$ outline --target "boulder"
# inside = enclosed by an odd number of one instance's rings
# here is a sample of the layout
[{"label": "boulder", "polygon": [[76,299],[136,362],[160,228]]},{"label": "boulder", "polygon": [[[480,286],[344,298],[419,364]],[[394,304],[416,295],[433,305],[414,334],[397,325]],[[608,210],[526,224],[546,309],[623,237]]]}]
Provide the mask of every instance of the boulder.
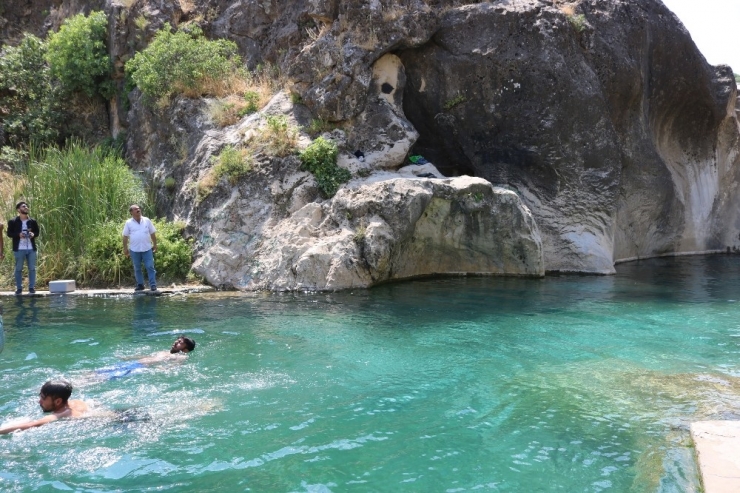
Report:
[{"label": "boulder", "polygon": [[[331,290],[368,287],[384,282],[423,276],[472,274],[538,276],[544,275],[540,235],[531,214],[514,192],[497,187],[479,178],[463,177],[449,179],[407,178],[378,176],[365,180],[357,180],[339,191],[330,202],[308,204],[263,232],[261,243],[251,258],[226,256],[221,260],[229,262],[230,278],[226,283],[240,289],[301,290]],[[199,273],[211,281],[226,271],[214,272],[204,264]]]}]

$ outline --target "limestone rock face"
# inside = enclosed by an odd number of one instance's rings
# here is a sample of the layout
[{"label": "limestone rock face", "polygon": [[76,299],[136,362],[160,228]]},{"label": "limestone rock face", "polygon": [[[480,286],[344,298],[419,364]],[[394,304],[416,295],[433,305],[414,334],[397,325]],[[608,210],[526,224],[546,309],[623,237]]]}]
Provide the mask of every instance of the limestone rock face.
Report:
[{"label": "limestone rock face", "polygon": [[[244,2],[220,9],[211,29],[227,37],[240,33],[248,60],[269,59],[283,64],[312,114],[339,123],[345,132],[331,136],[340,144],[339,164],[359,177],[399,169],[408,153],[420,154],[434,163],[432,174],[477,176],[515,191],[531,212],[540,231],[545,270],[612,273],[615,260],[674,253],[734,249],[740,246],[739,135],[735,107],[737,94],[730,67],[711,67],[706,63],[677,19],[657,0],[584,0],[574,7],[534,0],[441,5],[313,1],[307,7],[292,3],[284,9],[272,9],[272,2]],[[300,175],[295,163],[272,167],[298,172],[272,181],[280,184],[273,196],[260,195],[263,214],[255,217],[251,203],[241,202],[247,216],[264,224],[247,226],[249,247],[200,231],[198,269],[208,259],[215,283],[269,287],[240,263],[241,280],[228,273],[237,257],[253,263],[261,237],[273,237],[271,230],[307,204],[319,201],[311,175]],[[193,150],[215,148],[234,140],[216,129],[202,130],[196,119],[184,118],[167,132],[168,125],[149,125],[158,136],[148,148],[161,150],[180,136],[190,143],[186,168],[206,169],[209,154]],[[194,231],[208,226],[212,211],[192,207],[193,202],[179,199],[170,210],[176,217],[188,217]],[[172,159],[168,153],[147,153],[141,167],[151,170]],[[293,271],[275,279],[276,286],[318,286],[322,283],[296,280]],[[218,270],[212,253],[222,251],[224,261]],[[172,115],[189,115],[177,102]]]},{"label": "limestone rock face", "polygon": [[373,73],[366,100],[365,109],[361,114],[349,120],[344,127],[348,128],[348,135],[341,147],[345,152],[340,153],[339,165],[352,171],[393,170],[401,166],[418,137],[418,132],[406,118],[402,108],[406,77],[404,68],[399,58],[394,55],[386,54],[373,65]]},{"label": "limestone rock face", "polygon": [[560,270],[608,272],[613,269],[611,231],[620,175],[619,149],[601,89],[592,71],[584,61],[582,51],[564,14],[533,2],[482,3],[449,11],[431,42],[417,49],[401,52],[408,78],[404,109],[422,136],[416,150],[432,161],[446,174],[466,173],[484,177],[493,183],[506,183],[516,188],[531,207],[542,232],[547,270]]},{"label": "limestone rock face", "polygon": [[[352,183],[338,192],[334,199],[323,204],[309,203],[263,232],[261,244],[250,258],[225,256],[218,262],[211,260],[221,253],[217,251],[207,254],[198,272],[212,282],[216,281],[243,289],[301,290],[329,290],[368,287],[385,281],[440,274],[473,274],[543,276],[544,272],[540,236],[530,212],[513,192],[492,186],[483,179],[467,177],[440,180],[424,178],[396,178],[392,172]],[[226,262],[228,270],[222,268]]]},{"label": "limestone rock face", "polygon": [[469,174],[514,187],[532,211],[542,232],[546,270],[610,273],[616,260],[662,254],[734,248],[739,245],[737,177],[738,151],[735,111],[736,87],[729,67],[709,67],[675,17],[658,1],[585,0],[569,10],[546,2],[516,0],[476,4],[447,11],[432,39],[421,47],[398,51],[407,73],[404,113],[421,135],[414,151],[425,155],[446,175]]}]

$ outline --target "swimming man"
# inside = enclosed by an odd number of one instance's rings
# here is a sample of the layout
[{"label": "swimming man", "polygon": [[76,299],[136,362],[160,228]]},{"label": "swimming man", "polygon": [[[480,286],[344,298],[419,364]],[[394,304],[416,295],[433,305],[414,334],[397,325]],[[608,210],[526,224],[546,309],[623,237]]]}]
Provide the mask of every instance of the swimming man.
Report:
[{"label": "swimming man", "polygon": [[146,357],[138,358],[137,361],[145,365],[157,364],[164,361],[181,359],[188,353],[194,350],[196,345],[195,341],[188,337],[180,336],[174,342],[169,351],[161,351]]},{"label": "swimming man", "polygon": [[41,426],[62,418],[78,418],[83,416],[89,412],[89,407],[83,400],[69,400],[73,389],[72,385],[68,382],[63,380],[51,380],[44,383],[39,394],[39,404],[43,411],[51,414],[43,418],[37,420],[25,422],[0,428],[0,434],[6,434],[15,431]]},{"label": "swimming man", "polygon": [[95,373],[97,377],[109,380],[131,375],[140,372],[147,366],[170,362],[182,362],[188,353],[194,350],[196,345],[195,341],[189,337],[181,336],[174,342],[169,351],[161,351],[148,356],[136,358],[136,361],[123,362],[113,366],[99,369]]}]

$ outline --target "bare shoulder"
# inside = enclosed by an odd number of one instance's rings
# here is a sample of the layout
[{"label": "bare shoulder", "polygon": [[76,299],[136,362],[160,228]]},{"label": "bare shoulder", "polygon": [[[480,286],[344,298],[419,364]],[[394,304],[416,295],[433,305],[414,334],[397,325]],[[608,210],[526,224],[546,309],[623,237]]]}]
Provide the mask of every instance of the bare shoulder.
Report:
[{"label": "bare shoulder", "polygon": [[80,417],[86,414],[91,410],[87,403],[81,400],[68,400],[68,406],[70,410],[70,417]]}]

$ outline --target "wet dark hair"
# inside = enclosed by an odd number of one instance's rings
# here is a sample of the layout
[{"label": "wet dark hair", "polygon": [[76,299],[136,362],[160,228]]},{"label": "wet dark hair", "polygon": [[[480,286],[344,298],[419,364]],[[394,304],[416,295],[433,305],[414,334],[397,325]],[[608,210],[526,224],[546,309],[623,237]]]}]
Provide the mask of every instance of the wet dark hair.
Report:
[{"label": "wet dark hair", "polygon": [[41,388],[40,393],[45,397],[50,396],[54,398],[62,398],[66,402],[71,395],[73,388],[71,384],[64,380],[50,380],[45,382]]},{"label": "wet dark hair", "polygon": [[16,210],[20,209],[21,206],[24,205],[28,206],[27,202],[23,201],[22,201],[16,204]]},{"label": "wet dark hair", "polygon": [[181,336],[180,338],[184,341],[187,347],[188,351],[192,351],[195,349],[196,343],[193,339],[189,338],[190,337]]}]

